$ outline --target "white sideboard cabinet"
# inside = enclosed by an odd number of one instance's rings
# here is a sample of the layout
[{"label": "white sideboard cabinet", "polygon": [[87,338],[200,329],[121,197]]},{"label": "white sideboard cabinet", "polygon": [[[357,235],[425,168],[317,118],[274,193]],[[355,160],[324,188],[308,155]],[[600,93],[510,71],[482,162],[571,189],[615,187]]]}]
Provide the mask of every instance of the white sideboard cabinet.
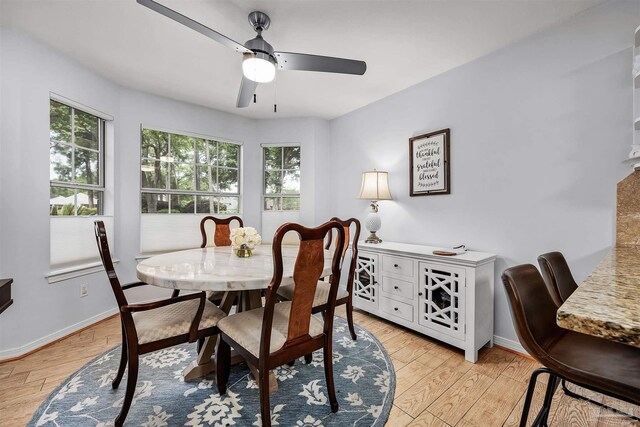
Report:
[{"label": "white sideboard cabinet", "polygon": [[455,256],[438,256],[431,252],[442,248],[390,242],[375,244],[360,242],[353,289],[353,303],[355,307],[457,347],[464,350],[466,361],[477,362],[478,350],[485,345],[493,346],[494,263],[496,255],[471,251]]}]

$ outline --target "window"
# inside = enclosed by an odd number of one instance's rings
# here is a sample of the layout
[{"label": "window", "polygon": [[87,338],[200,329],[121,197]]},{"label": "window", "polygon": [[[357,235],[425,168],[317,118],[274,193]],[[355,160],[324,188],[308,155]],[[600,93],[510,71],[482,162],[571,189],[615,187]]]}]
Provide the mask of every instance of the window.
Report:
[{"label": "window", "polygon": [[263,196],[264,202],[263,206],[265,211],[296,211],[300,209],[300,146],[263,146],[264,172],[264,183],[263,188],[264,192]]},{"label": "window", "polygon": [[216,140],[148,129],[142,129],[141,148],[141,213],[206,213],[229,214],[239,213],[240,185],[240,145]]},{"label": "window", "polygon": [[104,187],[104,144],[105,120],[96,116],[54,100],[50,100],[50,216],[74,216],[103,215]]}]

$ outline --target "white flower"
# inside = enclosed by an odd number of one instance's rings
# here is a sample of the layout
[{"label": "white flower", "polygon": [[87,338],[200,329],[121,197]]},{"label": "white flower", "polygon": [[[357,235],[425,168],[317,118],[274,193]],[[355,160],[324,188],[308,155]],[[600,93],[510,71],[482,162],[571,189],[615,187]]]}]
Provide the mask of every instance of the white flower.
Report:
[{"label": "white flower", "polygon": [[354,384],[357,383],[357,380],[363,377],[365,372],[363,368],[359,366],[354,366],[348,365],[346,369],[344,371],[340,376],[346,379],[351,379]]},{"label": "white flower", "polygon": [[188,351],[182,348],[178,348],[174,347],[174,348],[165,349],[148,354],[142,358],[142,363],[153,368],[163,368],[172,366],[183,362],[190,358],[191,356]]},{"label": "white flower", "polygon": [[318,385],[319,380],[314,380],[309,383],[305,385],[303,383],[303,391],[299,395],[306,397],[308,405],[324,405],[327,401],[325,394],[321,391],[321,387],[322,386]]},{"label": "white flower", "polygon": [[382,408],[382,405],[371,405],[369,409],[366,411],[369,413],[371,413],[374,418],[378,418],[380,416]]},{"label": "white flower", "polygon": [[98,396],[91,398],[85,398],[84,400],[77,403],[72,407],[69,409],[73,412],[78,412],[84,409],[89,406],[95,405],[98,398]]},{"label": "white flower", "polygon": [[390,380],[390,376],[389,371],[384,370],[381,374],[378,374],[374,380],[374,385],[379,386],[379,390],[381,393],[385,393],[389,391]]},{"label": "white flower", "polygon": [[246,236],[253,236],[257,235],[257,231],[255,228],[251,227],[247,227],[243,229]]},{"label": "white flower", "polygon": [[58,412],[57,411],[50,414],[45,413],[41,416],[36,425],[37,426],[41,426],[51,421],[52,421],[56,420],[58,416]]},{"label": "white flower", "polygon": [[302,421],[298,420],[296,423],[296,426],[301,427],[323,427],[322,423],[320,419],[316,420],[315,418],[310,415],[307,415]]},{"label": "white flower", "polygon": [[174,416],[171,414],[167,414],[166,411],[163,411],[161,406],[153,406],[154,415],[149,415],[146,423],[142,424],[142,427],[163,427],[168,426],[167,420]]},{"label": "white flower", "polygon": [[237,249],[244,245],[249,248],[252,249],[257,245],[261,244],[262,240],[261,236],[258,234],[256,229],[252,227],[242,227],[231,230],[231,238],[233,247]]},{"label": "white flower", "polygon": [[363,401],[361,397],[360,397],[358,393],[348,393],[348,395],[345,399],[346,401],[350,403],[351,406],[359,406],[363,405]]}]

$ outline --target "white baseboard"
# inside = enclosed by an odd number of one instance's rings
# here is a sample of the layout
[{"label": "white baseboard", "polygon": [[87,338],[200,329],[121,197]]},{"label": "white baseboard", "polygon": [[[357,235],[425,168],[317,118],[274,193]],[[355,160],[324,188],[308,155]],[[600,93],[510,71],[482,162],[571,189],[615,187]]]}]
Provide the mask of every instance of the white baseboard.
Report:
[{"label": "white baseboard", "polygon": [[117,308],[113,308],[104,312],[62,329],[46,336],[33,341],[23,346],[13,348],[4,350],[0,350],[0,361],[22,356],[32,351],[55,341],[102,320],[119,312]]},{"label": "white baseboard", "polygon": [[495,344],[513,351],[527,355],[528,353],[522,346],[519,341],[512,340],[502,337],[494,335],[494,344]]}]

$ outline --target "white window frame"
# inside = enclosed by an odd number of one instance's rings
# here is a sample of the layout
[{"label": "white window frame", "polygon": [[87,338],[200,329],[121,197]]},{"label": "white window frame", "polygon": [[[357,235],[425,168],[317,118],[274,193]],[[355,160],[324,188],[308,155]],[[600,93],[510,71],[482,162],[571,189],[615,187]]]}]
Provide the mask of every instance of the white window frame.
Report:
[{"label": "white window frame", "polygon": [[[100,118],[104,121],[102,144],[102,174],[103,210],[102,215],[82,216],[55,216],[49,215],[50,221],[50,271],[46,272],[45,276],[49,283],[59,282],[103,270],[99,257],[93,233],[93,220],[103,220],[107,226],[111,248],[115,248],[113,235],[114,221],[113,215],[114,209],[113,201],[114,173],[114,116],[50,91],[47,109],[50,113],[50,100],[55,101]],[[59,262],[59,254],[71,254],[67,259]],[[118,261],[114,255],[114,263]],[[73,254],[79,254],[75,258]]]},{"label": "white window frame", "polygon": [[[60,96],[51,94],[50,101],[56,102],[71,108],[71,122],[70,135],[71,139],[68,143],[60,141],[54,141],[50,139],[50,143],[57,143],[71,148],[71,182],[50,180],[49,188],[66,188],[74,191],[74,206],[73,215],[51,215],[51,206],[50,209],[50,216],[61,216],[65,217],[80,216],[77,211],[78,207],[77,199],[78,195],[78,191],[95,191],[100,192],[102,196],[99,200],[99,208],[96,215],[91,216],[100,216],[104,215],[105,207],[105,168],[106,164],[105,160],[106,134],[107,120],[99,114],[95,114],[96,110],[66,99],[63,101]],[[75,116],[76,110],[93,116],[100,120],[98,128],[99,135],[98,148],[97,150],[76,145],[75,138]],[[80,149],[92,152],[98,154],[98,184],[88,184],[75,182],[75,174],[76,166],[75,161],[76,149]],[[49,127],[51,130],[51,123]]]},{"label": "white window frame", "polygon": [[[243,157],[243,143],[238,141],[185,131],[176,130],[172,130],[158,126],[152,126],[141,124],[140,129],[140,167],[144,159],[142,157],[142,145],[143,131],[146,130],[168,133],[169,137],[169,151],[171,134],[196,138],[212,142],[237,145],[239,149],[237,173],[238,185],[238,190],[236,193],[189,190],[182,190],[170,189],[170,173],[167,173],[166,184],[166,188],[161,189],[153,188],[144,188],[142,185],[142,170],[139,175],[140,185],[139,211],[141,215],[218,215],[242,215],[243,209],[243,195],[242,179]],[[218,198],[229,197],[238,197],[238,213],[229,213],[222,212],[218,213],[213,212],[209,213],[200,212],[196,212],[197,202],[197,196],[205,196]],[[164,213],[150,212],[142,212],[142,194],[169,194],[168,208],[168,212]],[[194,195],[194,212],[171,212],[171,195]],[[215,166],[217,177],[218,169],[236,169],[223,166]],[[194,159],[193,167],[197,164]]]},{"label": "white window frame", "polygon": [[[261,146],[261,160],[262,168],[261,187],[262,185],[261,194],[262,192],[261,208],[262,212],[300,212],[302,199],[301,195],[302,191],[302,175],[301,171],[302,165],[302,147],[300,143],[263,143]],[[266,170],[264,150],[266,148],[283,148],[285,147],[298,147],[300,150],[300,167],[298,170],[300,173],[300,192],[296,193],[276,193],[266,194],[265,175]],[[269,210],[265,209],[265,198],[295,198],[299,199],[300,207],[299,209],[273,209]],[[293,170],[295,169],[274,169],[283,172]]]}]

